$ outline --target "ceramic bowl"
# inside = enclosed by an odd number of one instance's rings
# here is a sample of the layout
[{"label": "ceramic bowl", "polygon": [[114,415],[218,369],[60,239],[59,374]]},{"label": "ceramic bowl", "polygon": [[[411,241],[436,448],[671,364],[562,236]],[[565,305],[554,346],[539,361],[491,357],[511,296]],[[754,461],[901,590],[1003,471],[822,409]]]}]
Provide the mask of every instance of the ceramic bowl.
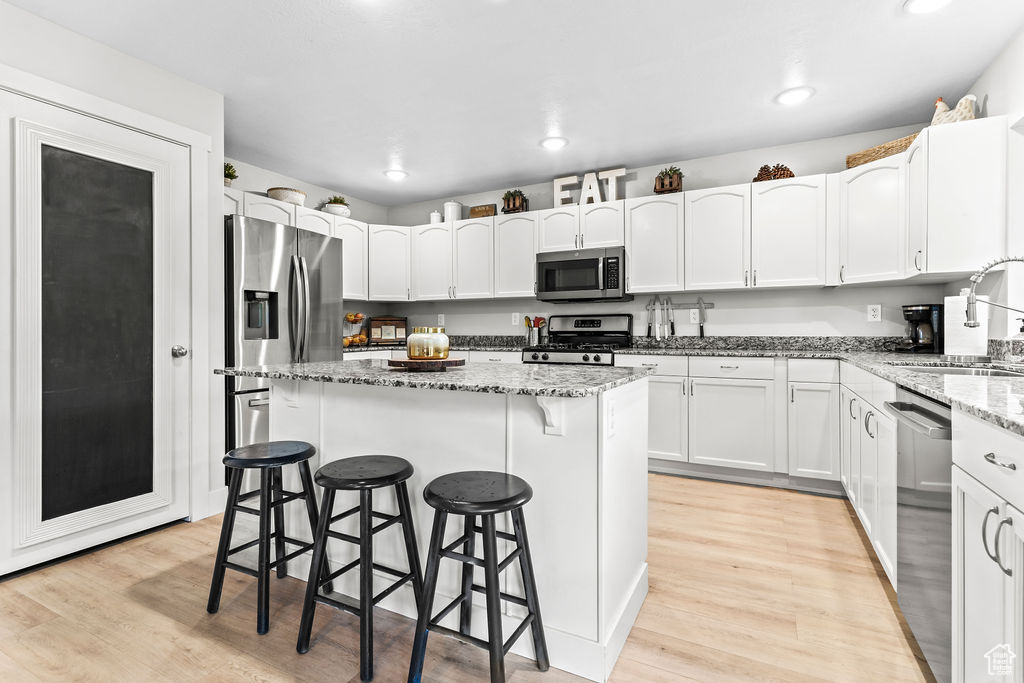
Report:
[{"label": "ceramic bowl", "polygon": [[328,203],[323,206],[322,210],[335,215],[345,217],[349,217],[351,214],[351,210],[349,206],[341,204],[332,204]]},{"label": "ceramic bowl", "polygon": [[294,204],[299,206],[303,206],[307,195],[302,191],[290,188],[276,187],[267,189],[267,194],[270,198],[281,201]]}]

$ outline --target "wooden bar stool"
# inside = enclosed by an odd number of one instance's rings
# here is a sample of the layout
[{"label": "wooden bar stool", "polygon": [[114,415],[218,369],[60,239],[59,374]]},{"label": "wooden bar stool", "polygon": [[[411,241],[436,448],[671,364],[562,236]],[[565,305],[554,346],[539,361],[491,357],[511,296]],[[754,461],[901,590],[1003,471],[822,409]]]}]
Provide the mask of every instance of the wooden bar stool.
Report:
[{"label": "wooden bar stool", "polygon": [[[316,604],[321,602],[356,615],[360,620],[360,677],[364,682],[373,679],[373,606],[411,580],[417,608],[421,602],[423,580],[406,481],[413,475],[413,466],[402,458],[385,455],[367,455],[347,458],[328,463],[316,471],[315,482],[324,488],[319,525],[314,536],[315,543],[296,649],[300,653],[308,652]],[[395,524],[401,523],[409,570],[403,571],[373,562],[373,536]],[[358,603],[336,599],[320,593],[321,586],[330,592],[330,582],[356,567],[359,567],[360,597]],[[326,553],[327,542],[331,538],[359,545],[359,557],[331,574]],[[395,489],[399,514],[390,515],[372,510],[372,489],[391,487]],[[338,490],[359,491],[359,504],[332,517],[335,495]],[[359,536],[331,531],[331,525],[359,513]],[[376,595],[372,592],[374,570],[395,576],[397,581]],[[374,519],[383,520],[375,526]]]},{"label": "wooden bar stool", "polygon": [[[469,471],[445,475],[430,482],[423,492],[425,500],[435,511],[425,570],[423,599],[420,604],[408,679],[409,683],[420,683],[428,632],[433,631],[467,641],[490,652],[490,680],[494,683],[505,681],[503,657],[527,628],[531,627],[538,670],[547,671],[549,663],[534,574],[522,508],[533,496],[532,488],[521,478],[501,472]],[[462,562],[461,594],[435,616],[431,617],[440,561],[444,557]],[[470,636],[473,591],[485,594],[488,631],[487,641]],[[500,592],[498,575],[518,558],[526,596],[520,597]],[[501,599],[527,608],[528,614],[507,640],[502,640]],[[464,516],[463,535],[446,546],[442,546],[448,514]],[[495,515],[511,512],[514,534],[496,531]],[[438,625],[456,607],[460,608],[459,631]],[[514,542],[517,546],[506,558],[498,560],[497,537]],[[478,565],[484,568],[485,586],[473,584],[473,572]],[[482,534],[483,560],[474,557],[476,533]],[[476,525],[476,516],[481,517],[481,526]]]},{"label": "wooden bar stool", "polygon": [[[219,608],[225,570],[232,569],[257,578],[257,633],[264,634],[269,630],[269,578],[271,569],[276,568],[279,579],[287,575],[287,561],[313,548],[315,544],[290,538],[285,535],[284,504],[300,498],[304,500],[311,530],[314,534],[319,520],[308,461],[317,451],[310,443],[298,441],[277,441],[249,445],[234,449],[225,455],[223,462],[230,470],[229,491],[215,563],[207,610],[215,614]],[[237,511],[259,517],[259,531],[257,539],[231,549],[230,545]],[[283,491],[281,467],[291,464],[298,465],[302,488],[300,492]],[[231,555],[258,545],[258,562],[255,570],[228,560]],[[258,489],[241,494],[242,478],[246,469],[258,469],[260,473],[260,485]],[[258,509],[245,506],[240,503],[256,497],[260,498]],[[276,560],[270,561],[270,539],[275,541]],[[286,544],[298,546],[297,550],[287,554]],[[274,516],[273,524],[274,530],[271,534],[271,510]]]}]

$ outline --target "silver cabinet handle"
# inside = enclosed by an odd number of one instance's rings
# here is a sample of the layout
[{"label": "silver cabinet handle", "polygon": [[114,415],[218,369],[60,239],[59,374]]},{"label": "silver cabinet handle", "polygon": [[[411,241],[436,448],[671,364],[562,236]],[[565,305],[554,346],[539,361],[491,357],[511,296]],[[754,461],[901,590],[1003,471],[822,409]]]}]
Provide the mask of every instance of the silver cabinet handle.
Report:
[{"label": "silver cabinet handle", "polygon": [[748,286],[749,271],[745,269],[744,276],[744,287]]},{"label": "silver cabinet handle", "polygon": [[452,299],[457,298],[457,287],[453,285],[452,288]]},{"label": "silver cabinet handle", "polygon": [[658,367],[658,363],[641,363],[642,368],[643,367]]},{"label": "silver cabinet handle", "polygon": [[184,357],[188,355],[188,349],[181,345],[174,345],[171,349],[171,353],[172,357],[176,358],[180,358]]},{"label": "silver cabinet handle", "polygon": [[983,519],[981,531],[983,546],[985,553],[990,559],[998,564],[999,562],[996,555],[992,553],[989,549],[987,541],[987,526],[990,515],[998,514],[999,510],[998,507],[993,507],[987,510]]},{"label": "silver cabinet handle", "polygon": [[411,300],[411,289],[409,288],[407,288],[407,300]]},{"label": "silver cabinet handle", "polygon": [[757,270],[755,269],[754,268],[752,282],[752,286],[756,287],[757,285]]},{"label": "silver cabinet handle", "polygon": [[574,248],[578,248],[579,236],[577,235],[575,236],[574,237]]},{"label": "silver cabinet handle", "polygon": [[873,439],[875,438],[875,434],[872,434],[870,427],[870,419],[875,416],[873,411],[869,411],[864,417],[864,426],[865,430],[869,437]]},{"label": "silver cabinet handle", "polygon": [[690,395],[692,396],[694,395],[695,381],[691,379],[690,386]]},{"label": "silver cabinet handle", "polygon": [[991,452],[984,455],[983,457],[986,462],[1001,467],[1014,471],[1017,469],[1015,463],[998,461],[994,452]]},{"label": "silver cabinet handle", "polygon": [[923,271],[919,261],[920,257],[924,254],[920,250],[916,252],[914,259],[914,264],[917,271],[919,272]]},{"label": "silver cabinet handle", "polygon": [[791,403],[795,403],[795,387],[791,386],[790,388],[791,398]]},{"label": "silver cabinet handle", "polygon": [[736,365],[720,365],[720,369],[739,369],[740,366]]},{"label": "silver cabinet handle", "polygon": [[839,278],[841,283],[845,283],[845,279],[844,275],[845,271],[845,265],[841,265],[839,273]]},{"label": "silver cabinet handle", "polygon": [[1002,565],[1000,551],[1000,543],[1001,531],[1004,525],[1013,526],[1012,518],[1006,517],[1000,521],[995,533],[995,538],[994,549],[995,561],[1004,574],[1008,576],[1012,576],[1012,570]]},{"label": "silver cabinet handle", "polygon": [[857,399],[855,398],[851,398],[849,404],[849,413],[852,420],[857,420],[857,416],[853,411],[853,406]]}]

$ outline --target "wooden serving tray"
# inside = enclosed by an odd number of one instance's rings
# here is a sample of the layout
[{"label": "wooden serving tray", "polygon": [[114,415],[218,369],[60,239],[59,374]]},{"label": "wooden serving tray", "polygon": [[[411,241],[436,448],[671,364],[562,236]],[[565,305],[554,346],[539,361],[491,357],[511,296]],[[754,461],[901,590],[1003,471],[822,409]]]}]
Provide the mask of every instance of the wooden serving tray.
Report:
[{"label": "wooden serving tray", "polygon": [[388,365],[393,368],[403,368],[410,372],[444,372],[450,367],[457,367],[466,365],[466,359],[447,359],[388,359]]}]

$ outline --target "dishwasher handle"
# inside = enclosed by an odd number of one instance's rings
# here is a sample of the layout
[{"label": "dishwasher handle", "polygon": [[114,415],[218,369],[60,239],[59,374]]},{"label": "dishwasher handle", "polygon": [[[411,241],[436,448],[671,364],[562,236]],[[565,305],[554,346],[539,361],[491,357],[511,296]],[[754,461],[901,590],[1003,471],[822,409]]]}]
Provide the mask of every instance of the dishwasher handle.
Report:
[{"label": "dishwasher handle", "polygon": [[884,405],[903,424],[909,427],[914,431],[930,439],[951,440],[951,421],[941,416],[931,412],[914,403],[897,401],[893,402],[886,401]]}]

